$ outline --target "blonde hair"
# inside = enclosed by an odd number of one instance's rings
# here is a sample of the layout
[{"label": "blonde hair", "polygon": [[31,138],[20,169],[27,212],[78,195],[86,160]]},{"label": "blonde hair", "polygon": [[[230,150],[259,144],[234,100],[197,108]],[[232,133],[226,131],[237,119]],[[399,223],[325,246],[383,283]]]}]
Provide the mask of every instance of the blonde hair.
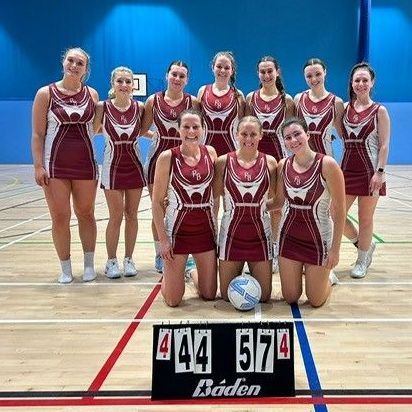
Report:
[{"label": "blonde hair", "polygon": [[119,66],[112,70],[111,74],[111,78],[110,81],[111,87],[108,93],[108,96],[110,99],[115,98],[115,94],[113,86],[114,81],[116,74],[118,74],[120,72],[125,72],[130,75],[132,81],[133,83],[133,72],[130,68],[123,66]]},{"label": "blonde hair", "polygon": [[259,132],[262,133],[262,125],[260,121],[256,116],[249,115],[247,116],[242,117],[238,124],[237,128],[237,132],[239,132],[240,128],[240,127],[243,123],[250,122],[258,124]]},{"label": "blonde hair", "polygon": [[70,47],[72,48],[68,48],[63,52],[62,57],[62,63],[63,63],[69,53],[73,51],[82,54],[86,59],[86,72],[80,81],[84,82],[88,80],[90,73],[90,55],[83,49],[79,47]]}]

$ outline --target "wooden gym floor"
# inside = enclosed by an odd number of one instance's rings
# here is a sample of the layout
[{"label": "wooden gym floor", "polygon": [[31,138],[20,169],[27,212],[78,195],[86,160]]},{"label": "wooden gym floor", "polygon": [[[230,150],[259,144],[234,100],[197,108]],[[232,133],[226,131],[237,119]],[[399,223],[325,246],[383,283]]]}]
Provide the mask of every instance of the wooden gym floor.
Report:
[{"label": "wooden gym floor", "polygon": [[[267,304],[259,305],[253,312],[239,313],[221,299],[208,303],[196,299],[193,286],[188,284],[183,305],[174,309],[166,307],[160,295],[160,276],[153,269],[154,255],[150,232],[151,211],[148,193],[144,191],[139,214],[139,232],[134,257],[139,269],[139,277],[110,281],[104,277],[103,268],[106,258],[104,236],[108,213],[102,191],[98,190],[96,213],[98,224],[98,240],[95,260],[98,273],[97,281],[87,284],[81,283],[82,255],[75,219],[72,223],[72,260],[76,281],[68,286],[56,283],[59,267],[51,238],[51,223],[42,190],[34,184],[31,166],[1,165],[0,170],[0,410],[83,411],[191,410],[294,411],[412,411],[412,298],[411,260],[412,254],[412,166],[391,166],[387,174],[390,195],[381,199],[377,207],[374,239],[377,245],[372,265],[366,278],[362,280],[350,279],[349,270],[356,258],[355,248],[344,239],[342,246],[341,260],[336,271],[341,283],[334,288],[330,300],[322,308],[312,309],[302,301],[300,306],[292,308],[281,300],[278,276],[274,275],[272,300]],[[295,354],[296,398],[277,398],[244,401],[206,400],[203,404],[154,402],[150,400],[151,381],[152,323],[185,322],[192,319],[205,321],[244,320],[287,320],[295,322]],[[122,257],[124,244],[120,242],[118,256]],[[356,222],[355,207],[350,214]]]}]

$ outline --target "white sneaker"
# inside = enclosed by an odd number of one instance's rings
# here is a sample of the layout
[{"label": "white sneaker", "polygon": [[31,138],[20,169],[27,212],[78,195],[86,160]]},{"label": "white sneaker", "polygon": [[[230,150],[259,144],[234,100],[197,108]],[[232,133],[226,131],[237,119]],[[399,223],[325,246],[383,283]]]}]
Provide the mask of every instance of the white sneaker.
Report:
[{"label": "white sneaker", "polygon": [[331,270],[329,274],[329,280],[331,284],[331,286],[333,286],[339,284],[339,280],[337,276],[333,270]]},{"label": "white sneaker", "polygon": [[124,274],[125,277],[131,277],[136,276],[138,272],[137,272],[133,259],[130,257],[125,257],[123,262]]},{"label": "white sneaker", "polygon": [[122,273],[119,267],[118,262],[116,258],[111,258],[113,259],[108,259],[105,268],[105,274],[107,278],[112,279],[116,279],[121,277],[121,273]]},{"label": "white sneaker", "polygon": [[95,280],[97,275],[93,267],[86,267],[84,270],[84,272],[82,278],[84,282],[89,282]]},{"label": "white sneaker", "polygon": [[68,284],[72,282],[73,281],[73,277],[71,273],[69,274],[67,274],[63,272],[63,274],[62,272],[58,278],[58,282],[61,284]]},{"label": "white sneaker", "polygon": [[353,269],[351,271],[350,276],[353,278],[363,278],[366,276],[368,268],[368,257],[365,259],[360,259],[358,258]]}]

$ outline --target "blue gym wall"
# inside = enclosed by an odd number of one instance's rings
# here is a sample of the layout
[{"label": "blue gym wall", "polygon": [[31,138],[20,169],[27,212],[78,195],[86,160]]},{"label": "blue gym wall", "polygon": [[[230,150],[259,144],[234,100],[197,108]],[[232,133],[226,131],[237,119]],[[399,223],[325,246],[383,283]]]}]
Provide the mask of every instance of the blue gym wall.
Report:
[{"label": "blue gym wall", "polygon": [[[102,99],[106,98],[111,70],[118,65],[130,66],[135,72],[148,73],[148,94],[164,88],[165,71],[172,60],[181,59],[187,62],[191,69],[188,91],[195,95],[200,85],[213,81],[209,62],[216,51],[229,49],[234,51],[238,64],[237,85],[245,94],[257,87],[256,62],[262,55],[273,54],[280,62],[287,91],[293,95],[306,87],[302,73],[302,65],[307,58],[317,56],[323,59],[328,65],[327,88],[346,100],[348,76],[351,66],[356,62],[358,49],[359,0],[319,0],[315,3],[302,0],[256,0],[252,2],[243,0],[223,2],[219,0],[177,0],[123,1],[95,0],[76,3],[59,0],[3,1],[0,16],[0,75],[3,80],[0,90],[0,125],[3,135],[0,141],[0,163],[30,163],[31,105],[34,94],[39,87],[59,79],[61,75],[61,52],[68,47],[77,45],[86,49],[92,56],[92,71],[88,83],[97,89]],[[392,117],[392,136],[395,143],[391,145],[390,163],[412,163],[403,126],[411,116],[412,99],[410,78],[412,58],[408,51],[410,47],[412,6],[408,0],[394,0],[390,2],[374,0],[372,4],[369,44],[370,59],[378,74],[374,98],[386,104]],[[98,154],[101,159],[102,139],[97,138]]]}]

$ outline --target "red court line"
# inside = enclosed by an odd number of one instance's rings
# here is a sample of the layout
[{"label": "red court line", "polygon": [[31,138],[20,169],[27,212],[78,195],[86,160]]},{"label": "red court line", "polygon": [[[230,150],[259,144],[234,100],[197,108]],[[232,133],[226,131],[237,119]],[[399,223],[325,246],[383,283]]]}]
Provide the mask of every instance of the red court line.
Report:
[{"label": "red court line", "polygon": [[[87,391],[98,391],[101,387],[120,356],[124,350],[126,346],[133,334],[140,324],[142,322],[138,321],[139,322],[133,322],[129,325],[127,329],[110,355],[103,366],[97,374],[95,378],[89,387]],[[148,311],[153,302],[160,290],[161,286],[161,278],[146,299],[144,303],[140,309],[135,316],[133,320],[142,320]]]},{"label": "red court line", "polygon": [[101,406],[156,405],[223,405],[234,404],[239,405],[262,404],[280,404],[289,405],[294,404],[327,405],[333,404],[338,405],[359,405],[366,404],[373,405],[399,404],[412,405],[412,397],[376,396],[342,397],[329,397],[328,396],[315,398],[309,397],[290,397],[268,398],[244,398],[212,399],[214,398],[202,399],[153,401],[149,398],[104,398],[56,399],[0,399],[0,407],[19,407],[84,406]]}]

